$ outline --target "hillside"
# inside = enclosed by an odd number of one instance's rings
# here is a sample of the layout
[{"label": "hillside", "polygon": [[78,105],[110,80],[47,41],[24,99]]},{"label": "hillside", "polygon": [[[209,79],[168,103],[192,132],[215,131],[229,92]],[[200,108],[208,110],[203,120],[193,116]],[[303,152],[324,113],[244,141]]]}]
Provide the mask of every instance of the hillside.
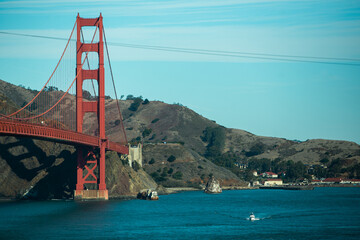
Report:
[{"label": "hillside", "polygon": [[[300,161],[306,164],[319,164],[322,159],[327,158],[331,161],[339,158],[344,159],[352,159],[356,161],[360,161],[360,145],[353,142],[332,140],[314,139],[303,142],[293,141],[281,138],[257,136],[243,130],[235,129],[227,129],[185,107],[177,105],[172,105],[157,101],[140,105],[137,111],[129,111],[130,102],[128,100],[120,102],[124,113],[124,123],[128,139],[140,138],[146,142],[152,143],[167,142],[176,142],[184,143],[185,147],[194,151],[203,156],[206,151],[208,143],[203,141],[202,137],[206,128],[223,128],[225,133],[224,142],[221,151],[223,154],[229,152],[235,154],[241,160],[252,158],[267,158],[271,160],[277,159],[286,160]],[[147,136],[143,138],[143,133],[145,129],[150,129],[151,133]],[[113,135],[117,134],[114,131]]]},{"label": "hillside", "polygon": [[[140,137],[146,142],[156,143],[161,142],[170,142],[185,143],[185,146],[201,154],[205,153],[206,144],[202,141],[200,137],[206,127],[215,127],[219,125],[203,117],[191,110],[185,107],[177,105],[172,105],[157,101],[153,101],[146,104],[141,104],[137,110],[138,111],[131,111],[128,109],[132,101],[127,100],[121,102],[121,108],[123,112],[124,123],[129,141]],[[149,129],[151,131],[146,137],[144,131],[145,129]]]},{"label": "hillside", "polygon": [[[158,101],[149,101],[134,97],[119,101],[122,112],[124,125],[128,140],[133,143],[144,142],[144,170],[154,178],[160,184],[171,186],[192,186],[200,184],[206,180],[211,174],[221,179],[225,184],[245,186],[245,184],[241,179],[246,179],[247,170],[236,166],[251,167],[259,171],[267,171],[277,169],[288,170],[274,165],[282,163],[295,166],[292,162],[299,162],[308,166],[315,165],[322,169],[318,177],[337,176],[360,178],[360,145],[352,142],[317,139],[310,140],[303,142],[295,141],[279,138],[258,136],[243,130],[226,128],[210,120],[183,106],[175,104],[168,104]],[[11,102],[11,106],[22,104],[37,92],[18,87],[0,80],[0,94],[2,101]],[[112,99],[106,99],[106,127],[107,135],[111,140],[116,141],[120,139],[120,126],[116,124],[117,116],[117,110],[116,101]],[[61,106],[70,114],[75,112],[74,104],[75,100],[74,96],[68,96],[67,103]],[[91,116],[85,116],[84,123],[88,127],[92,121]],[[176,158],[171,162],[166,160],[172,155]],[[257,163],[268,162],[262,167],[258,167]],[[53,96],[60,92],[49,92]],[[178,173],[174,178],[175,172],[181,172],[181,178]],[[92,133],[94,129],[89,128]],[[155,160],[150,164],[151,159]]]},{"label": "hillside", "polygon": [[17,86],[6,82],[2,80],[0,80],[0,95],[6,96],[8,98],[15,104],[18,106],[22,106],[24,103],[28,103],[35,95],[34,91],[25,88],[21,86]]},{"label": "hillside", "polygon": [[[57,198],[71,198],[76,182],[76,149],[72,146],[64,144],[35,139],[5,136],[0,136],[0,197],[11,198],[29,198],[42,199]],[[110,198],[125,196],[135,196],[139,190],[149,188],[157,188],[157,183],[142,169],[134,169],[130,167],[113,152],[107,152],[106,159],[106,167],[107,171],[106,182]],[[203,171],[200,175],[191,177],[191,168],[199,169],[195,162],[202,158],[193,151],[192,162],[188,165],[181,160],[181,154],[189,155],[188,149],[181,146],[181,150],[173,148],[171,144],[165,147],[179,158],[174,164],[181,165],[173,168],[183,171],[185,175],[168,186],[197,186],[211,174],[224,178],[224,184],[233,185],[242,185],[246,184],[239,180],[237,176],[228,171],[209,162],[203,164],[211,172]],[[29,90],[0,81],[0,109],[1,113],[13,112],[26,101],[32,98],[37,92],[33,90]],[[107,114],[106,120],[107,135],[115,141],[118,137],[118,132],[113,129],[120,130],[115,125],[112,116],[117,114],[116,103],[113,99],[106,100]],[[140,128],[136,131],[127,126],[129,137],[136,136],[143,131],[144,123],[134,120],[133,129]],[[72,96],[67,96],[66,104],[61,107],[67,110],[69,116],[75,111],[74,104],[76,99]],[[145,146],[144,153],[144,159],[155,157],[159,160],[158,155],[154,155],[147,149],[153,149]],[[128,122],[132,121],[132,112],[126,109],[124,113],[128,118]],[[122,101],[120,107],[125,108],[130,106],[132,101]],[[49,93],[49,99],[54,98],[62,92],[54,91]],[[86,116],[84,120],[85,126],[89,126],[92,120]],[[165,139],[167,131],[163,131]],[[167,130],[166,125],[163,129]]]},{"label": "hillside", "polygon": [[230,171],[216,165],[196,152],[185,147],[180,144],[163,144],[149,144],[145,145],[143,150],[144,160],[144,164],[143,164],[145,171],[155,178],[156,181],[159,182],[166,187],[191,186],[197,187],[206,183],[210,175],[212,175],[221,181],[222,185],[231,186],[247,186],[247,183],[238,179],[236,175]]}]

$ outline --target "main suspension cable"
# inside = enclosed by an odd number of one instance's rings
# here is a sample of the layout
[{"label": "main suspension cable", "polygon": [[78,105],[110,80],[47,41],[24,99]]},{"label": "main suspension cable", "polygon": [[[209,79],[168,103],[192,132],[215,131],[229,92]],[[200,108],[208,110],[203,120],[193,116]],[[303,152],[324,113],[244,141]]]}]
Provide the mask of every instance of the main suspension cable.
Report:
[{"label": "main suspension cable", "polygon": [[[60,99],[50,108],[44,112],[38,115],[33,116],[25,118],[14,118],[7,116],[3,116],[6,118],[18,120],[29,120],[38,118],[44,115],[56,107],[62,100],[70,90],[78,77],[81,71],[81,70],[77,72],[77,74],[72,82],[70,86]],[[81,65],[81,69],[82,68],[85,62],[88,57],[89,52],[86,52],[86,56]],[[97,30],[97,28],[96,27],[91,43],[93,43]]]},{"label": "main suspension cable", "polygon": [[65,48],[62,54],[60,59],[57,64],[54,70],[49,78],[43,87],[31,101],[30,101],[24,106],[18,110],[13,113],[6,116],[6,117],[10,117],[18,113],[23,110],[28,106],[40,95],[47,85],[53,76],[57,69],[60,63],[61,62],[64,55],[69,44],[73,33],[76,25],[76,21],[75,23],[71,33]]}]

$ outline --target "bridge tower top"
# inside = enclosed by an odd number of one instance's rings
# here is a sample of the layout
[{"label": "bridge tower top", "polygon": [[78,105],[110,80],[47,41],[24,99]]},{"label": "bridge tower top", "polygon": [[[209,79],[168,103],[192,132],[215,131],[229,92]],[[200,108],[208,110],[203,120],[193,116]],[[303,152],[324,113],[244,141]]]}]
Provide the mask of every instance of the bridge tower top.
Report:
[{"label": "bridge tower top", "polygon": [[[98,18],[81,18],[78,13],[77,20],[77,58],[76,56],[77,68],[76,91],[76,95],[77,129],[76,127],[77,132],[82,132],[83,128],[83,117],[86,112],[94,112],[98,115],[99,132],[99,136],[101,139],[105,139],[105,84],[104,61],[104,51],[103,32],[102,15]],[[98,100],[85,102],[83,100],[83,81],[90,79],[96,80],[98,84]],[[94,52],[98,53],[99,68],[94,70],[88,69],[82,69],[82,58],[83,54],[88,52]],[[92,26],[97,27],[95,31],[98,31],[99,41],[95,43],[86,43],[81,41],[81,27]],[[93,39],[94,41],[95,32]]]}]

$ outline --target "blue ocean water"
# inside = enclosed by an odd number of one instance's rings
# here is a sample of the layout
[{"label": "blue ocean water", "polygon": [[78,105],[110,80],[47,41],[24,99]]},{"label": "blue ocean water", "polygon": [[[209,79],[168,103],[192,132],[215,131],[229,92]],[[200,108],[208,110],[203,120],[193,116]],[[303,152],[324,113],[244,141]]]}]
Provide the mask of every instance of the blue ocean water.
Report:
[{"label": "blue ocean water", "polygon": [[[197,191],[161,196],[159,201],[130,200],[113,200],[100,202],[92,201],[85,202],[63,201],[27,201],[5,202],[0,203],[0,239],[171,239],[328,239],[360,239],[360,188],[316,188],[312,191],[268,190],[239,190],[225,191],[221,194],[212,195]],[[252,211],[260,220],[254,222],[246,220]]]}]

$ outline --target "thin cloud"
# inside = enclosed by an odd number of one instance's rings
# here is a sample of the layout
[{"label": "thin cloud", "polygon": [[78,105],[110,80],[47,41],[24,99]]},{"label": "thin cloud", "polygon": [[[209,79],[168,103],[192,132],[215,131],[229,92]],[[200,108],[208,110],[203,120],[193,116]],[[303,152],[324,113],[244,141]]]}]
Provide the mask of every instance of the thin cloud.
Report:
[{"label": "thin cloud", "polygon": [[[197,9],[201,9],[201,11],[209,11],[209,8],[215,8],[219,11],[221,11],[221,7],[225,7],[248,4],[272,3],[283,2],[283,0],[231,0],[225,1],[221,0],[205,1],[168,1],[158,2],[136,1],[113,1],[109,0],[105,1],[95,1],[77,0],[73,1],[69,0],[55,0],[53,1],[8,1],[0,3],[0,7],[2,8],[1,13],[6,14],[38,14],[51,12],[53,13],[68,12],[69,9],[62,9],[64,8],[77,9],[82,12],[105,11],[111,10],[107,13],[110,14],[115,12],[127,16],[140,16],[167,15],[166,11],[169,11],[173,13],[184,14],[188,14]],[[81,4],[86,2],[86,6]]]}]

